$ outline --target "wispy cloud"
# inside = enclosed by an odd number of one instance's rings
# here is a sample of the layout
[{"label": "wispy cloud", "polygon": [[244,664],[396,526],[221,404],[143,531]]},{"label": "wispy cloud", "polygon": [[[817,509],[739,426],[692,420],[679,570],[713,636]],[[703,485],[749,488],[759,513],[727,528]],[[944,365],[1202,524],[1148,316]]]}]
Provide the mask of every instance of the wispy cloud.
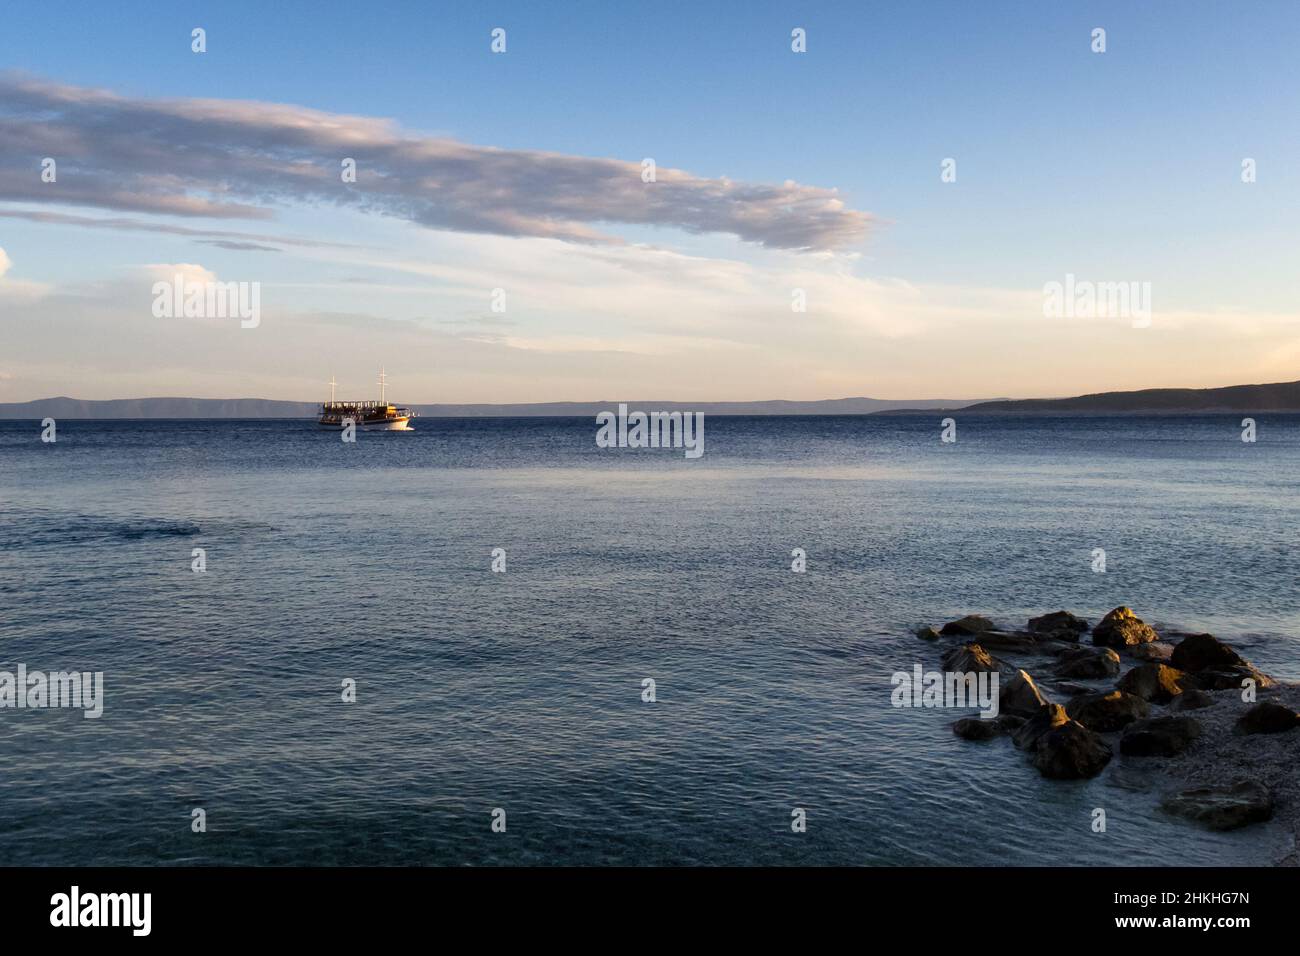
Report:
[{"label": "wispy cloud", "polygon": [[[642,182],[640,162],[481,146],[405,131],[389,119],[329,113],[292,105],[213,99],[142,99],[6,73],[0,79],[0,200],[78,205],[141,213],[245,219],[268,218],[276,204],[330,203],[405,219],[432,228],[590,243],[616,242],[600,229],[606,223],[671,227],[694,233],[722,233],[775,249],[824,250],[846,246],[863,238],[872,217],[848,208],[836,190],[795,183],[762,184],[696,176],[678,169],[659,167],[655,183]],[[43,156],[57,159],[58,182],[42,183],[38,163]],[[345,184],[340,175],[343,158],[357,160],[357,183]]]}]

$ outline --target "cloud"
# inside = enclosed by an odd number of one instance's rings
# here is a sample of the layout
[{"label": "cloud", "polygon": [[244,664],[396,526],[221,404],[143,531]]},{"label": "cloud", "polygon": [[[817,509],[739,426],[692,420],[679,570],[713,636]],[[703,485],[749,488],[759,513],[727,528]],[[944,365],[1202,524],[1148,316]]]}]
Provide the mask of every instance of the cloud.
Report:
[{"label": "cloud", "polygon": [[0,246],[0,278],[3,278],[10,268],[12,263],[4,249]]},{"label": "cloud", "polygon": [[[674,228],[693,233],[723,233],[770,248],[806,251],[840,248],[862,239],[871,221],[869,214],[849,209],[836,190],[795,183],[763,184],[699,177],[678,169],[659,167],[656,182],[643,183],[641,163],[528,150],[500,149],[407,132],[388,119],[329,113],[292,105],[215,99],[143,99],[4,73],[0,83],[0,199],[23,202],[52,202],[142,213],[244,219],[269,218],[275,205],[329,203],[408,220],[435,229],[602,244],[618,241],[596,227],[606,223]],[[42,183],[32,156],[57,159],[58,182]],[[340,175],[343,158],[356,159],[357,183],[343,184]]]}]

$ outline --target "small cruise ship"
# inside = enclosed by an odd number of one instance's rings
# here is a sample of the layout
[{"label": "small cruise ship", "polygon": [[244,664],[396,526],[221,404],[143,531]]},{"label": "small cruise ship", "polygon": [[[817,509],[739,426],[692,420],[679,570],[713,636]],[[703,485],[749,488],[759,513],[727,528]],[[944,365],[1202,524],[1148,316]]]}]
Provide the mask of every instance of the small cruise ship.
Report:
[{"label": "small cruise ship", "polygon": [[381,368],[378,384],[381,388],[379,401],[339,401],[335,399],[336,382],[331,378],[331,396],[329,401],[322,404],[318,425],[325,428],[342,429],[350,419],[359,430],[374,431],[411,431],[410,422],[415,415],[409,408],[391,404],[386,399],[386,388],[387,384],[385,371]]}]

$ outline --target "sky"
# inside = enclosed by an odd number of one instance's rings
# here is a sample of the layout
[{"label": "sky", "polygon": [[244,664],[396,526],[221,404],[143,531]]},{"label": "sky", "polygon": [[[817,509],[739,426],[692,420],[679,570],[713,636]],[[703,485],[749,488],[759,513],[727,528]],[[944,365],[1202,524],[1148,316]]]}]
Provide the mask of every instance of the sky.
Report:
[{"label": "sky", "polygon": [[[1295,280],[1300,242],[1300,6],[1292,2],[856,2],[456,3],[138,2],[10,6],[0,28],[0,400],[168,396],[324,399],[333,376],[343,397],[371,397],[382,365],[400,402],[1040,397],[1142,387],[1201,386],[1300,380],[1300,319]],[[157,282],[242,283],[258,289],[259,317],[157,315]],[[1132,307],[1045,309],[1048,288],[1070,277],[1075,289],[1134,282]],[[193,52],[193,29],[205,30],[206,52]],[[340,175],[347,158],[357,161],[355,183]],[[505,52],[493,52],[493,30],[504,30]],[[805,52],[792,50],[793,30],[804,30]]]}]

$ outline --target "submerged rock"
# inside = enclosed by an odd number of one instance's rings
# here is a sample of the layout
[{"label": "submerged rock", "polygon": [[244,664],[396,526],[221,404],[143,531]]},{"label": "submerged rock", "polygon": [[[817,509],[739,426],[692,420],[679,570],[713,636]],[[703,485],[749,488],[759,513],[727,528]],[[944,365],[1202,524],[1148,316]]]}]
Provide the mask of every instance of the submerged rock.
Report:
[{"label": "submerged rock", "polygon": [[941,634],[945,636],[969,636],[981,634],[994,629],[994,623],[987,618],[979,615],[967,615],[957,620],[944,624],[940,630]]},{"label": "submerged rock", "polygon": [[1158,703],[1167,703],[1184,692],[1192,683],[1183,672],[1163,664],[1155,663],[1146,663],[1135,667],[1126,673],[1117,684],[1119,690],[1138,696],[1147,701]]},{"label": "submerged rock", "polygon": [[939,640],[941,636],[938,630],[930,626],[919,627],[915,632],[916,636],[921,639],[931,641],[935,641]]},{"label": "submerged rock", "polygon": [[1039,737],[1034,749],[1032,761],[1043,776],[1053,779],[1078,779],[1094,777],[1101,772],[1113,756],[1111,748],[1102,738],[1076,721],[1068,720]]},{"label": "submerged rock", "polygon": [[1054,669],[1055,675],[1062,678],[1093,679],[1118,675],[1120,668],[1120,658],[1116,652],[1108,648],[1097,648],[1079,647],[1067,651],[1061,655]]},{"label": "submerged rock", "polygon": [[1201,735],[1202,729],[1200,723],[1195,718],[1184,716],[1165,716],[1140,720],[1128,725],[1120,741],[1120,752],[1129,756],[1173,756],[1181,752],[1195,739]]},{"label": "submerged rock", "polygon": [[1028,630],[1034,633],[1053,637],[1059,640],[1078,641],[1079,635],[1087,630],[1088,626],[1087,621],[1063,610],[1028,619]]},{"label": "submerged rock", "polygon": [[978,639],[982,645],[995,650],[1025,653],[1037,653],[1044,649],[1038,638],[1032,634],[989,631],[981,634]]},{"label": "submerged rock", "polygon": [[1025,670],[1017,670],[1011,679],[1002,684],[999,695],[999,712],[1032,718],[1048,701],[1042,694],[1031,676]]},{"label": "submerged rock", "polygon": [[974,741],[986,741],[1002,735],[1006,732],[997,719],[985,719],[978,717],[965,717],[953,722],[952,729],[955,734],[964,739]]},{"label": "submerged rock", "polygon": [[1214,830],[1230,830],[1253,823],[1266,821],[1272,817],[1274,808],[1273,796],[1267,787],[1255,782],[1241,781],[1229,786],[1193,788],[1166,796],[1161,805],[1164,810],[1196,821]]},{"label": "submerged rock", "polygon": [[1093,630],[1092,639],[1094,644],[1103,646],[1124,647],[1157,641],[1159,637],[1154,630],[1135,615],[1133,611],[1126,606],[1120,606],[1109,612]]},{"label": "submerged rock", "polygon": [[1300,726],[1300,714],[1290,708],[1271,701],[1255,703],[1237,721],[1233,731],[1238,734],[1267,734],[1285,732]]},{"label": "submerged rock", "polygon": [[1137,720],[1147,717],[1149,710],[1147,702],[1138,696],[1117,690],[1109,693],[1096,693],[1077,697],[1068,702],[1065,709],[1068,715],[1092,731],[1104,733],[1118,731]]},{"label": "submerged rock", "polygon": [[991,656],[981,645],[976,643],[953,648],[943,655],[942,663],[946,671],[955,672],[996,672],[1010,669],[1008,665]]}]

